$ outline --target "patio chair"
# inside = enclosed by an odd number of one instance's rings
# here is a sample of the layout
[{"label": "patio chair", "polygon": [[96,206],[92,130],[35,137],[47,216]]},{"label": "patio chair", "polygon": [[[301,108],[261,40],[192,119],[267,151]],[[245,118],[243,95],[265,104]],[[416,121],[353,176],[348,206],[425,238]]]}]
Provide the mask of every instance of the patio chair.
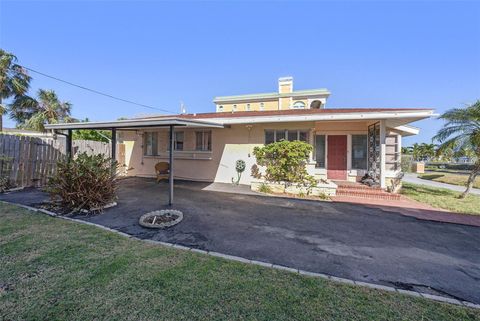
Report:
[{"label": "patio chair", "polygon": [[169,177],[170,168],[169,163],[165,162],[160,162],[155,165],[155,170],[157,177],[157,182],[158,182],[163,179],[168,179]]}]

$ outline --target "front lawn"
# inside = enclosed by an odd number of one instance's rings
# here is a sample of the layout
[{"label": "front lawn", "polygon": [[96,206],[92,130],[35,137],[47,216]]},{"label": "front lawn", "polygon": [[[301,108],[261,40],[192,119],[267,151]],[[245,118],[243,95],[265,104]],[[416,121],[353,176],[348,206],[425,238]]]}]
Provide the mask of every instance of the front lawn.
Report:
[{"label": "front lawn", "polygon": [[442,188],[438,188],[422,185],[420,185],[403,182],[401,193],[417,201],[428,204],[434,207],[445,209],[458,213],[462,213],[480,215],[480,196],[474,195],[469,195],[464,199],[458,199],[458,197],[461,193]]},{"label": "front lawn", "polygon": [[[431,173],[421,174],[418,177],[422,179],[435,181],[454,185],[465,186],[468,179],[468,175],[451,173],[444,173],[439,172],[435,173]],[[477,177],[475,181],[474,182],[474,187],[476,188],[480,188],[480,177]]]},{"label": "front lawn", "polygon": [[399,294],[364,288],[226,260],[129,239],[88,225],[53,218],[9,205],[0,204],[0,319],[7,320],[368,320],[480,320],[480,310],[472,309]]}]

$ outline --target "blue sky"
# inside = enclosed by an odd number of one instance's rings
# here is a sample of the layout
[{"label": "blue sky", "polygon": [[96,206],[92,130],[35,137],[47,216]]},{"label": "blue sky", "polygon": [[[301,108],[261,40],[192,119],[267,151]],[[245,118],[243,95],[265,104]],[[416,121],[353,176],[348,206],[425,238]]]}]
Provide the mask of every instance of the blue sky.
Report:
[{"label": "blue sky", "polygon": [[[142,103],[178,112],[180,101],[185,103],[188,112],[214,112],[213,96],[276,91],[278,76],[293,76],[295,89],[328,88],[332,93],[326,107],[433,107],[440,113],[450,108],[473,102],[480,97],[480,4],[473,2],[315,2],[227,2],[133,2],[124,1],[46,2],[0,1],[0,47],[17,55],[21,63],[34,69],[89,87]],[[55,89],[60,97],[73,103],[74,117],[104,120],[159,112],[106,98],[33,74],[32,92],[39,88]],[[415,123],[423,130],[419,136],[405,139],[404,144],[428,141],[442,124],[438,119]],[[14,126],[14,122],[7,120],[5,126]]]}]

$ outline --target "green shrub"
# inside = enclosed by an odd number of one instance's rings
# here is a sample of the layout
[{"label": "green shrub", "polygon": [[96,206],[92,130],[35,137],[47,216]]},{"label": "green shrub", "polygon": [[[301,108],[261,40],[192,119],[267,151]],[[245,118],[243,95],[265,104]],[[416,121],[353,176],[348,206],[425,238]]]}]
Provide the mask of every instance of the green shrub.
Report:
[{"label": "green shrub", "polygon": [[[256,157],[257,165],[252,166],[252,176],[258,179],[264,178],[266,181],[275,182],[280,182],[295,183],[306,186],[314,186],[316,182],[313,176],[309,175],[306,169],[306,165],[313,148],[310,144],[299,141],[284,141],[272,143],[262,147],[255,147],[253,153]],[[265,173],[261,174],[258,165],[265,167]]]},{"label": "green shrub", "polygon": [[0,174],[1,172],[0,181],[0,193],[2,193],[13,187],[14,187],[10,179],[10,176],[12,168],[12,164],[13,158],[5,156],[1,155],[3,156],[0,156]]},{"label": "green shrub", "polygon": [[100,208],[114,201],[116,197],[116,177],[117,163],[102,154],[89,156],[85,153],[81,153],[75,159],[68,161],[59,161],[57,165],[57,171],[54,176],[49,179],[47,189],[52,200],[60,202],[62,206],[73,211],[85,210],[89,211],[95,209]]},{"label": "green shrub", "polygon": [[475,165],[473,164],[467,164],[459,163],[461,164],[453,163],[438,162],[436,163],[430,162],[426,164],[426,169],[442,169],[459,170],[470,171],[474,169]]},{"label": "green shrub", "polygon": [[302,190],[303,191],[301,191],[296,195],[300,198],[305,198],[307,195],[307,193]]},{"label": "green shrub", "polygon": [[318,199],[319,198],[322,200],[330,200],[330,196],[325,193],[321,193],[318,195]]},{"label": "green shrub", "polygon": [[270,186],[266,185],[268,184],[262,183],[259,188],[259,192],[264,193],[266,193],[267,194],[272,192]]},{"label": "green shrub", "polygon": [[11,186],[9,178],[7,176],[4,176],[0,177],[0,193],[2,193],[8,190]]}]

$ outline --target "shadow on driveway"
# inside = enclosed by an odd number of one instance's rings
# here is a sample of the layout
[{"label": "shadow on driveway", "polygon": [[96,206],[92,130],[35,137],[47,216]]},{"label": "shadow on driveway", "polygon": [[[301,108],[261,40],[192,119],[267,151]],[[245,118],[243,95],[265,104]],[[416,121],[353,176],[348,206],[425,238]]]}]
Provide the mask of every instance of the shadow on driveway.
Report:
[{"label": "shadow on driveway", "polygon": [[[141,227],[138,223],[139,216],[150,211],[166,207],[168,196],[168,183],[157,184],[153,179],[129,178],[120,182],[118,205],[98,215],[78,218],[106,226],[142,238],[174,243],[197,248],[345,278],[415,290],[480,303],[480,228],[469,226],[420,220],[393,212],[358,204],[324,202],[216,192],[203,190],[208,184],[188,182],[175,182],[175,208],[184,212],[184,219],[180,224],[165,230],[154,230]],[[35,189],[28,189],[22,192],[1,195],[0,199],[30,205],[40,202],[46,198],[45,194]]]}]

